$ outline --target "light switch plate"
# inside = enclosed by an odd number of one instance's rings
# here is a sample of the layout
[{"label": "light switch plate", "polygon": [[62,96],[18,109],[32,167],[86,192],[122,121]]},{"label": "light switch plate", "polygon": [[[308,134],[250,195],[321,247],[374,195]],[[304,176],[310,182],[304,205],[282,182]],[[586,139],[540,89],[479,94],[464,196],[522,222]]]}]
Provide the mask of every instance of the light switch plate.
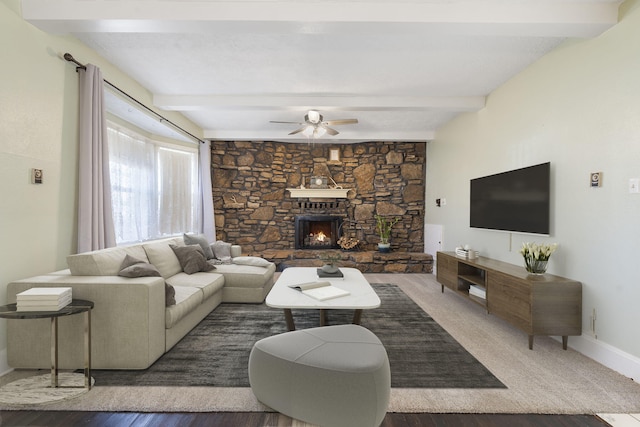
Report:
[{"label": "light switch plate", "polygon": [[636,178],[631,178],[633,179],[629,179],[629,193],[640,193],[640,179]]}]

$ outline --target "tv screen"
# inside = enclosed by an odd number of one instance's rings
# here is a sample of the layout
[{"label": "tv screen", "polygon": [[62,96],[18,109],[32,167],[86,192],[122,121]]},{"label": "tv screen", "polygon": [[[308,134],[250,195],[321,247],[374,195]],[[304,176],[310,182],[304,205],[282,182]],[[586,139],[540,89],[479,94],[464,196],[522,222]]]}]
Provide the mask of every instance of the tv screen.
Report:
[{"label": "tv screen", "polygon": [[470,183],[470,227],[537,234],[549,234],[550,230],[549,222],[550,212],[550,162],[474,179]]}]

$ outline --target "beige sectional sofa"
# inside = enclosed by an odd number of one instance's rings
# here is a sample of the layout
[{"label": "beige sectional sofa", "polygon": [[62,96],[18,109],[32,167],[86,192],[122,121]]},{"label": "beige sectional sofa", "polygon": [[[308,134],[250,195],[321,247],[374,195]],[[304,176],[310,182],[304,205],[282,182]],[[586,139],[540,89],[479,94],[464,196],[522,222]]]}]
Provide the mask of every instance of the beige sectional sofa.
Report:
[{"label": "beige sectional sofa", "polygon": [[[16,302],[16,294],[32,287],[71,287],[73,298],[91,300],[95,304],[92,313],[92,367],[98,369],[145,369],[171,348],[206,316],[222,302],[247,303],[262,303],[273,284],[275,265],[260,258],[242,257],[240,246],[232,246],[230,251],[231,259],[223,264],[208,261],[215,266],[215,270],[190,274],[184,273],[181,262],[170,245],[185,246],[184,239],[179,237],[122,247],[112,248],[69,256],[67,260],[69,269],[13,282],[7,286],[7,299],[9,303]],[[46,319],[32,320],[7,320],[7,349],[9,366],[16,368],[50,368],[50,321]],[[83,316],[75,315],[59,319],[59,364],[62,369],[74,369],[83,366]],[[127,278],[118,275],[126,255],[155,267],[161,276]],[[167,297],[174,293],[175,304],[167,303]]]}]

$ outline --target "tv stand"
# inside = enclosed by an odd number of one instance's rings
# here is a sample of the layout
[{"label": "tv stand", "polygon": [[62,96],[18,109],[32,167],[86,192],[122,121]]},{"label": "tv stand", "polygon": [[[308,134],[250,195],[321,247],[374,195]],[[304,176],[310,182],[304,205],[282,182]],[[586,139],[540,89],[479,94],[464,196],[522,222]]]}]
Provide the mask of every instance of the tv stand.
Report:
[{"label": "tv stand", "polygon": [[519,266],[483,257],[471,259],[456,256],[455,252],[437,252],[437,279],[444,293],[445,286],[457,293],[485,307],[488,313],[496,315],[528,334],[529,342],[529,349],[533,349],[533,340],[535,335],[550,335],[561,336],[563,349],[567,349],[568,336],[582,335],[582,286],[580,282],[549,274],[535,275],[527,273],[523,266]]}]

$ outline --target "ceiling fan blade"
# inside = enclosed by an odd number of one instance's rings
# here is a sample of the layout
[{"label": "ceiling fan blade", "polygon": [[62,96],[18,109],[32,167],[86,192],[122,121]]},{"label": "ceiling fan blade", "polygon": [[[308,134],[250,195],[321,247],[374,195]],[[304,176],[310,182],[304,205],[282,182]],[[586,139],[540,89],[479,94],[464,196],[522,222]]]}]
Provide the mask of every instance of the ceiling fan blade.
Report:
[{"label": "ceiling fan blade", "polygon": [[329,120],[322,123],[331,126],[338,125],[357,124],[359,120],[355,119],[339,119],[335,120]]},{"label": "ceiling fan blade", "polygon": [[303,126],[289,133],[288,135],[293,135],[301,132],[308,126],[306,125]]},{"label": "ceiling fan blade", "polygon": [[326,129],[327,133],[328,134],[332,136],[339,134],[339,132],[334,129],[330,128],[326,126],[323,126],[324,129]]},{"label": "ceiling fan blade", "polygon": [[[310,110],[304,117],[305,122],[279,121],[270,121],[270,123],[283,124],[296,124],[300,126],[299,128],[289,133],[288,135],[294,135],[302,132],[306,135],[310,132],[305,132],[305,130],[309,129],[313,130],[314,138],[322,136],[325,133],[331,136],[334,136],[340,133],[336,130],[328,126],[339,125],[358,124],[358,119],[342,119],[323,121],[323,117],[317,110]],[[320,128],[325,132],[317,132]]]}]

